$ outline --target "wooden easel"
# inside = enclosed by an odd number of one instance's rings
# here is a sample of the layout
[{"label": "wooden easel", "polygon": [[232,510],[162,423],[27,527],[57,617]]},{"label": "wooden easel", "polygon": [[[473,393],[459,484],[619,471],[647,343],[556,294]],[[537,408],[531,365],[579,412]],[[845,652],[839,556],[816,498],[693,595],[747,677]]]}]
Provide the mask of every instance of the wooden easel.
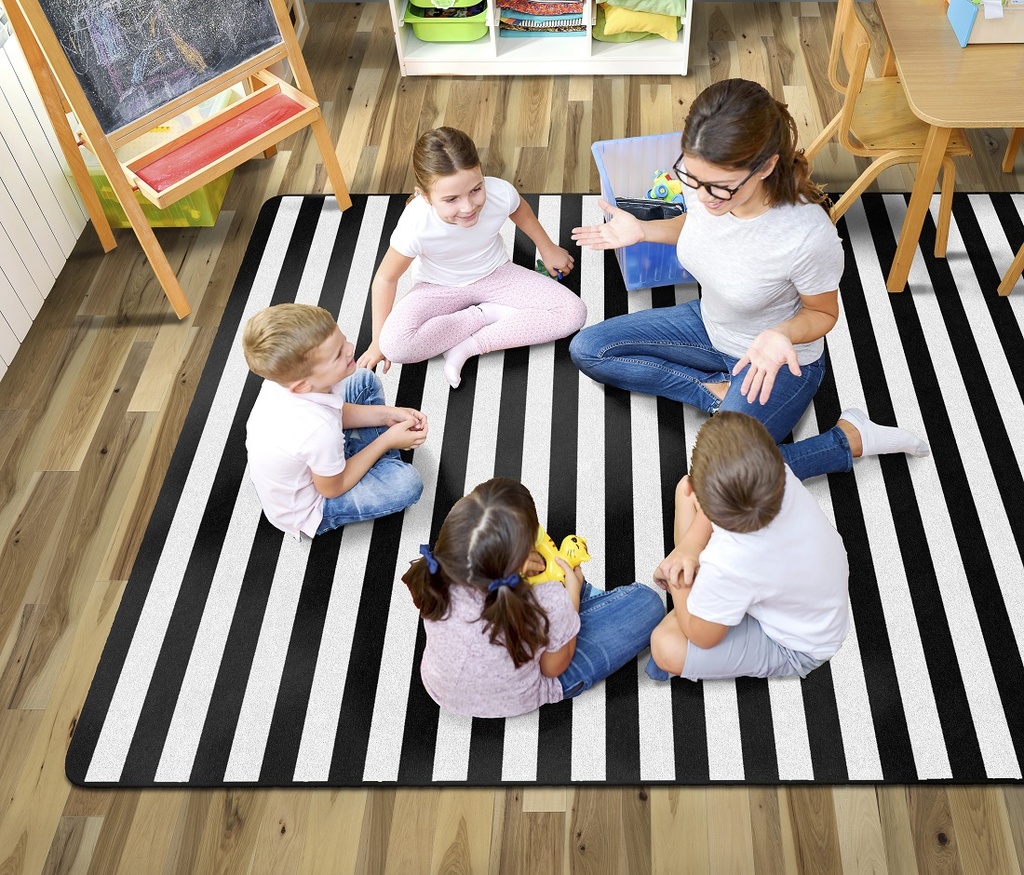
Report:
[{"label": "wooden easel", "polygon": [[[124,123],[111,122],[111,105],[103,105],[104,96],[95,91],[90,99],[43,7],[49,0],[4,0],[10,20],[29,63],[57,138],[105,252],[117,245],[79,149],[82,144],[96,156],[179,319],[188,315],[192,309],[134,193],[136,189],[160,209],[168,206],[258,154],[272,154],[277,143],[308,125],[312,128],[329,180],[342,211],[352,204],[330,134],[325,123],[284,0],[250,0],[250,5],[273,15],[281,41],[238,61],[228,70],[204,77],[196,86]],[[174,138],[130,160],[121,162],[114,151],[236,84],[246,85],[248,95]],[[297,88],[276,77],[268,68],[285,59],[291,67]],[[177,33],[172,42],[203,70],[202,57]],[[104,4],[83,0],[84,16]],[[72,111],[81,129],[73,130],[67,116]],[[178,0],[163,0],[152,7],[173,5]]]}]

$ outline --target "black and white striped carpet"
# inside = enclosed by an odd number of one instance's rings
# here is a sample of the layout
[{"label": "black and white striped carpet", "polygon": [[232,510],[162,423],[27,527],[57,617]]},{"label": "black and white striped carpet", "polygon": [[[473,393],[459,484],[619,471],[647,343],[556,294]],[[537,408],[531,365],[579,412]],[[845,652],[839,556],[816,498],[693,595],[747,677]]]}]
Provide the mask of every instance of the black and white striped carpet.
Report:
[{"label": "black and white striped carpet", "polygon": [[[294,196],[271,200],[262,211],[68,753],[67,772],[74,783],[98,786],[468,784],[1020,781],[1024,749],[1024,462],[1024,295],[998,299],[994,288],[1024,235],[1024,195],[957,195],[947,260],[919,253],[905,294],[889,295],[883,285],[906,204],[903,195],[865,195],[840,224],[847,251],[840,324],[828,336],[830,372],[796,437],[831,427],[843,405],[861,404],[874,418],[928,435],[933,457],[861,459],[852,472],[808,484],[845,539],[851,565],[852,632],[836,658],[804,680],[656,684],[643,675],[641,659],[580,698],[508,720],[464,719],[440,712],[424,693],[417,672],[424,634],[400,575],[466,489],[495,474],[520,478],[531,490],[549,532],[584,534],[594,555],[587,574],[601,586],[648,579],[670,543],[672,493],[702,418],[674,403],[602,387],[581,376],[568,358],[567,341],[488,355],[466,366],[462,388],[450,392],[438,361],[392,369],[384,378],[390,400],[428,412],[432,437],[413,459],[426,484],[422,500],[405,513],[297,544],[263,520],[245,470],[244,425],[260,381],[247,371],[238,344],[242,324],[255,310],[279,301],[318,302],[334,312],[362,350],[369,340],[368,286],[405,197],[361,195],[343,216],[332,199]],[[586,300],[590,323],[629,310],[670,305],[696,293],[694,285],[626,293],[613,256],[581,251],[567,284]],[[532,200],[551,236],[566,243],[572,226],[600,221],[595,196],[565,195]],[[533,266],[534,254],[508,224],[517,262]],[[927,223],[920,250],[930,254],[934,227]]]}]

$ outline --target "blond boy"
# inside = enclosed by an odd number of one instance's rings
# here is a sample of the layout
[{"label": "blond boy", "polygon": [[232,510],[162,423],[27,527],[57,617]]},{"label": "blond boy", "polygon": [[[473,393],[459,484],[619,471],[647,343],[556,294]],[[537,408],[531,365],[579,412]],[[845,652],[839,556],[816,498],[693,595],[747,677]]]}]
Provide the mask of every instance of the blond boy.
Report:
[{"label": "blond boy", "polygon": [[312,305],[289,303],[268,307],[251,317],[245,325],[242,342],[247,365],[265,380],[248,419],[246,444],[250,475],[269,522],[297,539],[302,533],[311,537],[351,522],[372,519],[402,510],[419,499],[423,482],[413,466],[400,460],[399,450],[419,447],[427,437],[427,418],[421,411],[384,405],[383,387],[372,371],[356,368],[352,346],[328,311]]}]

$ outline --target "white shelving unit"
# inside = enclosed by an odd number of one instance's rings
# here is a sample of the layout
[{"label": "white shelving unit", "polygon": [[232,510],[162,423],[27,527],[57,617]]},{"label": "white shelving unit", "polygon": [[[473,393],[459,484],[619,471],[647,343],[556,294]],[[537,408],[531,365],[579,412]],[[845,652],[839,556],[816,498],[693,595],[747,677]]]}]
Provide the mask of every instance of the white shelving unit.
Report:
[{"label": "white shelving unit", "polygon": [[587,24],[586,34],[570,36],[502,37],[498,25],[499,11],[494,0],[487,0],[487,34],[472,42],[426,42],[415,37],[413,26],[404,20],[409,0],[389,0],[400,67],[403,75],[662,75],[670,74],[685,75],[687,71],[693,0],[688,1],[676,43],[661,38],[629,43],[602,42],[592,38],[596,11],[595,0],[584,0],[584,20]]}]

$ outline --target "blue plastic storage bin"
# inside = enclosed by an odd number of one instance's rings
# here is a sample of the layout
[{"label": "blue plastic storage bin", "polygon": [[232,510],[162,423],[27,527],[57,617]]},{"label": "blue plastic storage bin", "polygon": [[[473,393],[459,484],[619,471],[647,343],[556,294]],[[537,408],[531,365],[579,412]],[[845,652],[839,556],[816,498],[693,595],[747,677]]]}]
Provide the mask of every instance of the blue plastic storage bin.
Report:
[{"label": "blue plastic storage bin", "polygon": [[[599,173],[602,199],[613,204],[616,197],[643,198],[658,171],[670,170],[680,153],[681,132],[594,142],[592,152]],[[626,287],[630,290],[694,281],[693,276],[678,263],[675,245],[645,242],[617,249],[616,255]]]}]

